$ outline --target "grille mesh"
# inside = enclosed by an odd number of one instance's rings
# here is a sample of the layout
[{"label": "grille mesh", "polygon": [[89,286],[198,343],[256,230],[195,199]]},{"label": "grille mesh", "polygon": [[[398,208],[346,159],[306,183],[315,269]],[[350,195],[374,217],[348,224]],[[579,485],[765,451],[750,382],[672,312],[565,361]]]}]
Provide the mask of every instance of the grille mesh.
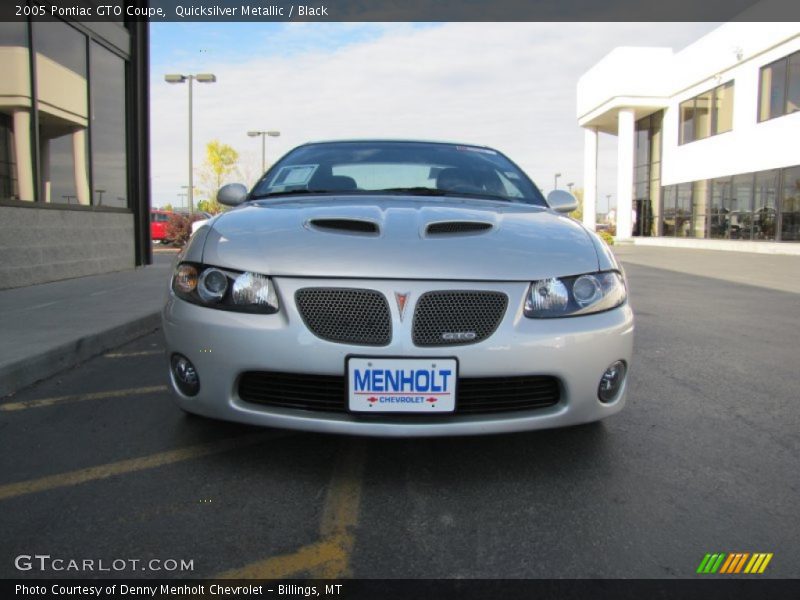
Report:
[{"label": "grille mesh", "polygon": [[[294,373],[268,372],[247,372],[242,374],[239,384],[239,397],[246,402],[282,408],[338,413],[347,412],[345,377]],[[457,384],[456,415],[497,413],[536,409],[556,405],[560,399],[560,386],[557,377],[540,376],[527,376],[483,378],[459,378]],[[436,416],[428,414],[420,415],[405,413],[399,417],[447,418],[453,415]],[[382,418],[391,420],[393,415],[363,415],[363,418]]]},{"label": "grille mesh", "polygon": [[477,291],[437,291],[425,293],[421,296],[416,306],[413,323],[413,343],[418,346],[436,346],[469,344],[479,342],[489,337],[498,327],[505,313],[508,301],[507,295],[499,292]]},{"label": "grille mesh", "polygon": [[302,319],[311,332],[318,337],[333,342],[374,346],[384,346],[390,344],[392,333],[391,319],[388,303],[382,294],[373,290],[345,288],[306,288],[296,291],[296,303]]},{"label": "grille mesh", "polygon": [[475,233],[488,230],[492,228],[491,223],[468,221],[449,221],[430,224],[427,228],[427,235],[441,235],[465,233]]}]

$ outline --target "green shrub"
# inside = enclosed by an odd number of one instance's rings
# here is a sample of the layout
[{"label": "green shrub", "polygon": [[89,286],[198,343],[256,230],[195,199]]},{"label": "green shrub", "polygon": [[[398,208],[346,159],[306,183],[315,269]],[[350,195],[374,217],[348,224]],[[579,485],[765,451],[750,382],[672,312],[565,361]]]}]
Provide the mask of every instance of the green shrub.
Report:
[{"label": "green shrub", "polygon": [[614,243],[614,238],[612,234],[611,234],[607,231],[599,231],[598,233],[599,237],[609,245],[613,245]]}]

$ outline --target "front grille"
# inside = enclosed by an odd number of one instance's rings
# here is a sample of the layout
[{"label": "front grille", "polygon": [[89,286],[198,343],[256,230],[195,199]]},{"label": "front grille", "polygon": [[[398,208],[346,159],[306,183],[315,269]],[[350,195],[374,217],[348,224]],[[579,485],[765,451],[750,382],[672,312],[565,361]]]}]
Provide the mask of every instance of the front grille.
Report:
[{"label": "front grille", "polygon": [[416,346],[438,346],[477,343],[489,337],[498,327],[505,313],[509,298],[504,293],[487,291],[436,291],[423,294],[418,301],[414,314],[412,338]]},{"label": "front grille", "polygon": [[297,291],[295,297],[298,310],[305,324],[313,334],[325,340],[339,343],[374,346],[384,346],[390,344],[392,333],[391,319],[388,303],[382,294],[374,290],[346,288],[306,288]]},{"label": "front grille", "polygon": [[[335,413],[347,413],[345,377],[341,376],[313,375],[298,373],[264,372],[244,372],[239,381],[239,397],[246,402],[275,407]],[[457,397],[455,414],[487,414],[528,410],[548,407],[557,404],[560,399],[560,386],[557,378],[550,376],[515,376],[517,377],[459,378],[456,391]],[[423,416],[429,418],[445,417],[450,414],[441,415],[402,413],[402,417]],[[394,415],[364,415],[365,418],[390,418]]]}]

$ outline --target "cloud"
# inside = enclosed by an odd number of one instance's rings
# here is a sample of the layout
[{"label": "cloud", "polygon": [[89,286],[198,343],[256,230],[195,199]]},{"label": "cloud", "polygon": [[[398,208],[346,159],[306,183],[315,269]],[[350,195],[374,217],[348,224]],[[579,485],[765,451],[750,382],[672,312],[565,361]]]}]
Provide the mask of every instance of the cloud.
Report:
[{"label": "cloud", "polygon": [[[194,146],[196,170],[202,163],[204,143],[216,138],[237,148],[252,165],[260,166],[260,142],[245,135],[250,129],[279,129],[282,137],[267,139],[268,161],[308,140],[370,137],[440,139],[486,144],[507,153],[544,189],[551,189],[553,173],[562,172],[561,182],[581,185],[583,136],[576,122],[575,93],[577,78],[613,48],[620,45],[666,45],[679,49],[713,27],[707,23],[455,23],[436,25],[402,24],[302,24],[259,29],[257,24],[237,29],[238,35],[203,36],[182,46],[172,44],[167,52],[157,46],[159,38],[168,38],[164,30],[154,37],[151,103],[152,184],[154,204],[174,203],[187,177],[187,87],[163,83],[164,65],[171,65],[171,71],[214,72],[219,80],[214,85],[194,84]],[[603,138],[600,150],[599,196],[615,192],[615,142]],[[178,38],[182,24],[167,24],[160,28],[174,28]],[[213,25],[223,35],[229,25]]]}]

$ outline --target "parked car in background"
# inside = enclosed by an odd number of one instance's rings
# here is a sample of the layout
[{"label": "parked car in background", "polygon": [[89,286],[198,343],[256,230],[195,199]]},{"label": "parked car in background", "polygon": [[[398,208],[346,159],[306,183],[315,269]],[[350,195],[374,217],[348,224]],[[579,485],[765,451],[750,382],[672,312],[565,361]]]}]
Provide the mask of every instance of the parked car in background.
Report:
[{"label": "parked car in background", "polygon": [[222,186],[217,201],[237,208],[219,215],[191,237],[175,268],[162,318],[171,386],[178,405],[187,412],[249,424],[332,433],[390,436],[429,436],[498,433],[574,425],[608,417],[623,408],[633,340],[633,318],[621,265],[597,235],[566,215],[578,205],[571,193],[557,189],[545,197],[523,171],[497,150],[481,146],[444,143],[391,141],[309,143],[289,152],[269,170],[249,193],[241,183]]},{"label": "parked car in background", "polygon": [[154,209],[150,211],[150,228],[152,241],[164,244],[168,243],[167,238],[167,223],[172,212],[158,209]]}]

